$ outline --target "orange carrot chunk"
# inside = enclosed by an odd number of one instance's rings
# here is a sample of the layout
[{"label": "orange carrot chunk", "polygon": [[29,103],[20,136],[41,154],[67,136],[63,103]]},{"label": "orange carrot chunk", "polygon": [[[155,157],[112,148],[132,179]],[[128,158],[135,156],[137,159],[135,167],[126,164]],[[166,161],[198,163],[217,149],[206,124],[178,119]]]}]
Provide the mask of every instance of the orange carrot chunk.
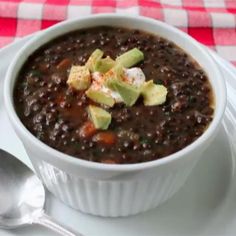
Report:
[{"label": "orange carrot chunk", "polygon": [[80,136],[84,138],[88,138],[95,134],[96,133],[96,129],[94,125],[91,121],[86,121],[80,129],[79,134]]},{"label": "orange carrot chunk", "polygon": [[105,159],[100,161],[102,162],[100,163],[109,164],[120,164],[114,160],[110,159]]},{"label": "orange carrot chunk", "polygon": [[65,101],[65,99],[63,95],[59,95],[55,98],[55,102],[59,105]]},{"label": "orange carrot chunk", "polygon": [[116,140],[116,136],[113,132],[109,131],[105,131],[107,132],[101,132],[97,134],[93,137],[93,141],[97,142],[98,143],[107,145],[111,145],[115,144]]},{"label": "orange carrot chunk", "polygon": [[59,62],[58,66],[57,64],[57,69],[64,69],[68,68],[71,63],[71,60],[68,58],[66,58]]}]

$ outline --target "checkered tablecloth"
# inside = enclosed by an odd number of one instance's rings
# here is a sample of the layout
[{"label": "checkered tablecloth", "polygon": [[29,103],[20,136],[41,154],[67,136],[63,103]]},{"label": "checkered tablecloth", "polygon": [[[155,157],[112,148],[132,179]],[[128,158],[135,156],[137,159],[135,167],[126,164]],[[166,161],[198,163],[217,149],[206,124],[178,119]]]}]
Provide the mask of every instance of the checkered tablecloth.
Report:
[{"label": "checkered tablecloth", "polygon": [[157,19],[166,22],[179,28],[192,36],[202,43],[214,49],[224,58],[230,61],[236,66],[236,0],[125,0],[35,0],[0,0],[0,48],[24,36],[48,27],[60,21],[67,19],[83,17],[91,14],[116,12],[117,13],[124,13],[128,15],[141,15]]}]

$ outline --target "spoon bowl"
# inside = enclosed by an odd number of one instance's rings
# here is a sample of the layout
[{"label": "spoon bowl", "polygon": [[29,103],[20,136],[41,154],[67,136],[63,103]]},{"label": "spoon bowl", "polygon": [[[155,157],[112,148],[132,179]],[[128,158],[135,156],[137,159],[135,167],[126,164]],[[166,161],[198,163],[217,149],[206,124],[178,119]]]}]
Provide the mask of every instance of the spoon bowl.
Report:
[{"label": "spoon bowl", "polygon": [[10,154],[5,151],[0,150],[0,157],[1,161],[0,170],[0,183],[1,181],[0,190],[1,193],[0,198],[0,228],[15,228],[21,225],[32,223],[32,218],[34,218],[42,212],[45,201],[45,191],[41,181],[39,179],[31,170],[20,161]]},{"label": "spoon bowl", "polygon": [[0,149],[0,161],[1,159],[0,169],[0,228],[9,229],[15,228],[29,224],[39,224],[49,228],[62,235],[67,236],[81,236],[81,234],[75,234],[61,226],[45,214],[43,207],[45,202],[45,190],[43,185],[39,178],[35,175],[33,171],[19,160],[9,153],[5,151]]}]

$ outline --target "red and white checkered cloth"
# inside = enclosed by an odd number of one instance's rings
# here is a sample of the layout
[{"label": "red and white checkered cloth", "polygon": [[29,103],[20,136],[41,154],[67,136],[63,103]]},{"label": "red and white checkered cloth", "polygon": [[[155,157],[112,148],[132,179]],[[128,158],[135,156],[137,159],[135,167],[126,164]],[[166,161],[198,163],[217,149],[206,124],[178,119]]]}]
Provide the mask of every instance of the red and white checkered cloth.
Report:
[{"label": "red and white checkered cloth", "polygon": [[128,15],[142,15],[164,21],[181,29],[188,33],[202,43],[216,50],[221,56],[230,61],[236,66],[236,0],[0,0],[0,48],[24,36],[48,27],[58,22],[66,19],[77,18],[92,14],[110,12],[124,13]]}]

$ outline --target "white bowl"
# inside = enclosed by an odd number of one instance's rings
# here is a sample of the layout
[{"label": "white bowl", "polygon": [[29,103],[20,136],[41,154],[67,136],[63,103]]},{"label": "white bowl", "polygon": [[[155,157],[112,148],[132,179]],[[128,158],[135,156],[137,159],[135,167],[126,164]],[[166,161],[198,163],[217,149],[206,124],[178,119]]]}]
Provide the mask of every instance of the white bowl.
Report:
[{"label": "white bowl", "polygon": [[[83,212],[103,216],[109,216],[113,217],[133,215],[155,207],[164,202],[180,189],[204,151],[214,138],[219,127],[224,111],[226,103],[226,89],[224,81],[218,68],[207,52],[192,38],[186,34],[164,23],[154,20],[142,17],[131,17],[120,15],[108,14],[104,14],[64,22],[50,28],[33,37],[18,53],[9,68],[6,77],[4,91],[5,106],[12,125],[21,140],[38,175],[43,181],[49,191],[68,205]],[[175,43],[194,58],[206,72],[211,83],[215,97],[215,111],[213,120],[203,135],[194,142],[183,149],[162,159],[138,164],[112,165],[96,163],[74,158],[56,150],[48,146],[36,138],[27,130],[18,117],[14,108],[13,99],[13,90],[14,84],[20,69],[29,56],[38,48],[58,36],[77,29],[90,27],[104,25],[116,26],[139,29],[159,35]]]}]

